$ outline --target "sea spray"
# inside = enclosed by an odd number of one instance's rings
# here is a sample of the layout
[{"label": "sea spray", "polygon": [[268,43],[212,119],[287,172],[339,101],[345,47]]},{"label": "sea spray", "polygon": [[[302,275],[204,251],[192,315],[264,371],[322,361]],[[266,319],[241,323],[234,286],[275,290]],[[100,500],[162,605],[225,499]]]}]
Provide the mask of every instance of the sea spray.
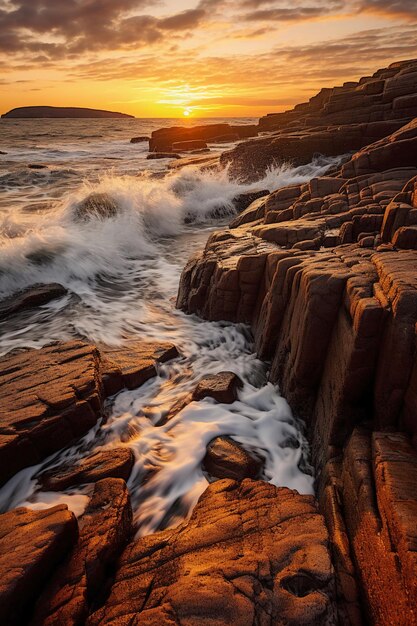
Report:
[{"label": "sea spray", "polygon": [[[136,461],[129,483],[138,534],[146,534],[177,523],[187,515],[210,480],[201,467],[207,443],[218,435],[230,435],[265,459],[264,480],[312,494],[313,480],[307,461],[307,446],[301,426],[276,388],[267,381],[265,365],[256,358],[249,329],[243,325],[204,321],[176,310],[174,304],[181,269],[192,250],[202,246],[210,230],[225,222],[212,218],[220,208],[226,220],[234,212],[232,199],[240,193],[261,188],[274,190],[286,185],[301,183],[321,174],[337,160],[331,159],[296,168],[285,166],[270,169],[263,180],[251,185],[241,185],[230,179],[227,172],[204,172],[188,167],[159,178],[143,172],[138,176],[103,175],[97,182],[87,181],[40,212],[10,212],[4,217],[0,253],[0,292],[5,295],[37,282],[60,282],[69,289],[69,295],[33,311],[24,317],[3,322],[0,346],[3,353],[15,347],[38,347],[53,340],[82,337],[90,341],[118,345],[136,338],[173,341],[181,352],[179,358],[158,368],[158,376],[136,390],[122,392],[114,399],[107,422],[96,426],[77,444],[52,456],[39,466],[23,470],[0,490],[0,505],[3,510],[20,505],[39,508],[65,501],[77,515],[82,513],[91,489],[87,486],[76,487],[57,494],[43,491],[37,476],[46,469],[70,461],[75,463],[96,451],[122,445],[133,449]],[[217,404],[211,400],[193,402],[164,426],[154,426],[180,396],[190,393],[202,374],[215,373],[229,369],[240,376],[244,384],[237,401],[231,405]],[[105,194],[116,209],[108,214],[89,210],[80,220],[80,207],[93,194]]]}]

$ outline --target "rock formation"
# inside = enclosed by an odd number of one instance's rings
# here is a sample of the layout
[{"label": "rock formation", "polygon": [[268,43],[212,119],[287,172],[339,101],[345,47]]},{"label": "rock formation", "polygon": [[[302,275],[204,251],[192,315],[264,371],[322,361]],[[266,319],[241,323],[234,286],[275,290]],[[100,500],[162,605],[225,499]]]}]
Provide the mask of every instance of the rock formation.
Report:
[{"label": "rock formation", "polygon": [[[228,228],[211,234],[204,250],[189,261],[182,274],[177,303],[183,310],[210,319],[250,324],[259,357],[270,363],[269,376],[305,423],[317,476],[317,499],[263,481],[263,460],[228,437],[216,437],[209,443],[202,467],[211,482],[189,518],[179,526],[132,540],[132,514],[126,483],[135,460],[127,444],[104,447],[77,464],[56,466],[35,476],[45,489],[60,490],[83,484],[92,497],[78,523],[64,505],[37,512],[22,508],[0,515],[0,621],[6,624],[115,626],[276,625],[417,626],[417,61],[407,61],[390,67],[360,81],[322,92],[293,111],[264,117],[257,128],[243,127],[250,136],[260,130],[269,134],[242,143],[222,157],[238,175],[251,180],[276,161],[307,162],[317,150],[327,154],[352,153],[326,175],[268,193],[261,189],[236,200],[237,214]],[[102,417],[104,399],[124,388],[135,388],[156,374],[158,364],[178,355],[174,345],[133,342],[121,350],[74,341],[13,353],[0,360],[1,429],[0,436],[0,480],[4,482],[20,469],[37,462],[83,435]],[[175,417],[188,403],[203,401],[230,403],[237,399],[240,380],[230,371],[202,377],[193,391],[178,398],[156,427]],[[214,141],[239,133],[238,127],[207,127],[163,129],[152,135],[153,148],[170,153],[175,142]]]},{"label": "rock formation", "polygon": [[72,551],[56,572],[40,597],[35,608],[34,615],[30,622],[31,626],[51,626],[57,624],[68,626],[75,626],[85,623],[91,603],[103,595],[103,586],[110,570],[115,564],[132,534],[132,511],[128,492],[125,483],[119,479],[106,479],[97,483],[91,500],[82,518],[79,538]]},{"label": "rock formation", "polygon": [[10,626],[19,626],[27,622],[31,607],[49,577],[77,539],[78,533],[77,523],[73,514],[68,511],[66,505],[61,505],[41,511],[33,511],[23,508],[16,509],[0,516],[0,570],[2,574],[0,581],[0,623]]},{"label": "rock formation", "polygon": [[229,229],[211,234],[203,252],[190,259],[182,274],[177,304],[180,308],[208,319],[250,323],[258,355],[271,363],[269,376],[279,387],[297,415],[305,420],[316,470],[319,501],[328,526],[336,578],[339,618],[343,624],[417,624],[417,591],[416,587],[417,461],[417,118],[417,83],[417,61],[396,64],[357,84],[327,91],[291,112],[268,117],[259,124],[273,133],[244,143],[222,156],[240,177],[251,179],[261,174],[267,166],[286,159],[300,164],[311,159],[315,151],[336,155],[346,138],[345,151],[354,152],[336,169],[308,183],[286,187],[258,199],[232,221]]},{"label": "rock formation", "polygon": [[185,127],[180,126],[164,128],[152,132],[149,147],[150,152],[167,152],[187,149],[188,146],[178,147],[178,144],[186,144],[189,146],[195,142],[195,146],[200,143],[202,148],[204,143],[222,143],[226,135],[230,140],[230,136],[240,139],[256,136],[258,132],[257,126],[247,125],[235,126],[227,124],[212,124],[203,126]]},{"label": "rock formation", "polygon": [[300,165],[310,162],[315,154],[334,156],[357,150],[389,135],[417,116],[417,60],[411,60],[393,64],[385,69],[379,70],[372,76],[362,78],[358,83],[347,83],[340,87],[323,89],[307,103],[298,105],[291,111],[269,115],[259,120],[259,132],[268,131],[266,135],[240,144],[230,151],[224,153],[221,157],[222,164],[228,164],[234,174],[245,180],[255,180],[263,174],[268,166],[284,161]]},{"label": "rock formation", "polygon": [[284,488],[279,489],[265,482],[246,479],[241,484],[228,480],[219,481],[210,486],[200,499],[189,521],[176,528],[158,533],[133,542],[123,554],[111,593],[104,607],[93,614],[87,622],[89,626],[140,624],[174,624],[181,626],[201,623],[221,625],[248,626],[255,623],[273,625],[336,624],[335,581],[327,547],[328,537],[322,517],[317,513],[313,498]]},{"label": "rock formation", "polygon": [[1,396],[0,419],[0,484],[4,482],[23,468],[35,464],[84,434],[94,425],[102,414],[104,399],[125,387],[135,388],[156,374],[155,364],[178,355],[173,344],[149,344],[145,342],[132,343],[126,355],[119,350],[99,351],[95,346],[79,341],[63,343],[56,343],[41,349],[12,353],[0,359],[0,392]]},{"label": "rock formation", "polygon": [[56,283],[43,284],[33,285],[19,292],[13,294],[0,302],[0,320],[5,319],[22,311],[44,305],[55,299],[60,298],[67,294],[67,289],[60,284]]}]

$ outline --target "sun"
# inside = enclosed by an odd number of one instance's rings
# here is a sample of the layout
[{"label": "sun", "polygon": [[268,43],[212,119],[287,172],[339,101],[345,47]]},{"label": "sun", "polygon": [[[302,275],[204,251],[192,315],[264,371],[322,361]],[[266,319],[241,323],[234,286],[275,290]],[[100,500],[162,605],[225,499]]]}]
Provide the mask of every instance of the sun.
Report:
[{"label": "sun", "polygon": [[190,110],[186,109],[183,111],[183,115],[186,116],[190,116],[191,113]]}]

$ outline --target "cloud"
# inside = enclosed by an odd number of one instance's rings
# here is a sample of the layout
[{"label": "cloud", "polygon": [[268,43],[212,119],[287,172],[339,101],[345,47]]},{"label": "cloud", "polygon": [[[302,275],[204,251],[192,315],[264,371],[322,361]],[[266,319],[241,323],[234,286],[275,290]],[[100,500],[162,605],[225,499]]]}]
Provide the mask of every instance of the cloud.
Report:
[{"label": "cloud", "polygon": [[405,17],[411,19],[417,17],[417,4],[416,0],[359,0],[359,11],[378,13],[395,16]]},{"label": "cloud", "polygon": [[24,51],[32,53],[42,53],[51,58],[60,58],[89,51],[102,50],[126,49],[148,45],[162,40],[167,32],[176,33],[198,26],[205,16],[204,9],[195,9],[184,11],[161,19],[142,12],[156,3],[151,0],[68,0],[17,0],[12,4],[6,0],[0,1],[0,51],[11,54]]}]

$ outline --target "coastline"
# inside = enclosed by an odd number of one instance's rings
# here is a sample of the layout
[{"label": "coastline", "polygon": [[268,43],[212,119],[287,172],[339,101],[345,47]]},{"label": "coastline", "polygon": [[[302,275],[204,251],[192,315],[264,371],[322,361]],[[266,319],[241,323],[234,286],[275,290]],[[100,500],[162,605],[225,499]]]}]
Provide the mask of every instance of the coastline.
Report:
[{"label": "coastline", "polygon": [[[280,159],[303,167],[319,154],[336,159],[324,175],[273,191],[252,189],[234,205],[236,215],[228,227],[211,233],[204,249],[189,260],[181,276],[176,306],[182,311],[227,326],[227,322],[251,326],[257,357],[265,363],[270,383],[278,385],[296,418],[305,422],[316,479],[315,497],[260,480],[262,461],[250,447],[221,434],[213,439],[202,464],[212,478],[189,517],[157,532],[136,539],[131,500],[138,496],[126,487],[133,461],[122,445],[78,468],[75,479],[69,468],[41,477],[50,484],[86,484],[81,526],[63,503],[44,510],[15,509],[3,514],[5,533],[0,537],[6,554],[16,549],[21,562],[0,564],[7,576],[0,591],[5,601],[0,613],[5,623],[64,624],[191,624],[208,618],[219,624],[417,624],[415,555],[417,502],[417,339],[417,61],[406,61],[344,86],[322,92],[293,111],[262,118],[251,134],[266,133],[254,138],[240,138],[236,146],[224,150],[212,168],[229,167],[233,175],[254,185]],[[122,389],[136,389],[156,377],[164,363],[182,359],[174,345],[149,342],[114,350],[81,342],[68,342],[2,357],[2,387],[7,403],[1,445],[3,482],[92,430],[98,438],[105,425],[106,401]],[[231,405],[239,413],[239,377],[224,371],[203,373],[197,386],[177,399],[158,426],[169,429],[182,411],[208,397],[210,408]],[[207,129],[193,132],[175,131],[156,131],[151,148],[171,152],[180,141],[208,143]],[[137,487],[145,493],[152,469]],[[290,411],[282,422],[292,426]],[[234,127],[224,137],[236,137]]]}]

